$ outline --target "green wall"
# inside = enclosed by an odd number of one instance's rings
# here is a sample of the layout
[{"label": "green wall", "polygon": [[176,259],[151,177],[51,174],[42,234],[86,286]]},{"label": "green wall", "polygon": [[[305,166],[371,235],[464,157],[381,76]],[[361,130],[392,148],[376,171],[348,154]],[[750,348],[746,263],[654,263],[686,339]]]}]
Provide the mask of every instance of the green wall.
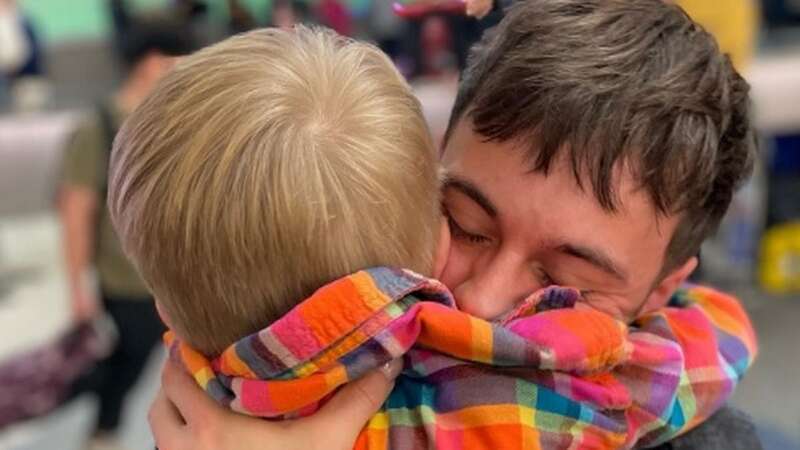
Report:
[{"label": "green wall", "polygon": [[48,43],[71,39],[99,38],[107,32],[109,25],[104,5],[107,0],[18,0],[33,22],[36,29],[44,39]]},{"label": "green wall", "polygon": [[[98,39],[106,36],[110,27],[110,22],[107,11],[108,0],[17,0],[23,9],[27,12],[37,30],[48,44],[73,40]],[[128,0],[135,10],[144,10],[162,7],[170,2],[167,0]],[[221,19],[227,15],[226,0],[208,0],[209,5],[212,15]],[[270,4],[270,0],[242,0],[243,5],[258,10],[260,17]],[[363,11],[369,4],[370,0],[347,0],[358,11]],[[371,0],[374,1],[390,1],[388,0]]]}]

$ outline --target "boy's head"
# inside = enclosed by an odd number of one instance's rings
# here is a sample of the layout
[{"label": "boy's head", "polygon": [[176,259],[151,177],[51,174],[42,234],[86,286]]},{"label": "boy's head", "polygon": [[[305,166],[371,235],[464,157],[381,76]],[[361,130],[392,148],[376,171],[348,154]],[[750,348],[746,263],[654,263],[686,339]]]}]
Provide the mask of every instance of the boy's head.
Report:
[{"label": "boy's head", "polygon": [[400,266],[431,274],[440,220],[437,161],[418,102],[388,58],[374,47],[341,38],[331,32],[301,28],[294,31],[262,30],[236,36],[186,58],[160,83],[152,95],[132,114],[118,135],[112,159],[108,201],[112,218],[124,247],[152,291],[176,332],[201,352],[214,355],[243,336],[263,328],[327,282],[363,268],[380,265]]}]

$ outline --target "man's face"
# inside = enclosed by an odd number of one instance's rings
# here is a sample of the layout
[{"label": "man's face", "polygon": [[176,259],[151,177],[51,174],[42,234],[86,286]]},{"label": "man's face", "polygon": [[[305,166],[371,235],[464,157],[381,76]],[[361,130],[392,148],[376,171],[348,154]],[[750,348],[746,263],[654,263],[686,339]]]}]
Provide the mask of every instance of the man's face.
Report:
[{"label": "man's face", "polygon": [[617,212],[612,213],[603,209],[586,183],[586,191],[579,187],[566,161],[555,161],[548,175],[531,171],[524,157],[525,151],[511,143],[484,142],[473,130],[470,122],[462,121],[454,130],[444,150],[442,161],[448,177],[444,190],[444,208],[449,218],[452,242],[447,264],[440,279],[453,291],[460,309],[479,317],[490,319],[501,317],[530,294],[543,287],[554,284],[581,289],[589,306],[629,322],[642,312],[644,305],[660,307],[694,266],[663,281],[658,280],[667,246],[678,222],[677,217],[658,217],[645,191],[636,189],[632,176],[624,170],[618,170],[615,182],[619,203]]}]

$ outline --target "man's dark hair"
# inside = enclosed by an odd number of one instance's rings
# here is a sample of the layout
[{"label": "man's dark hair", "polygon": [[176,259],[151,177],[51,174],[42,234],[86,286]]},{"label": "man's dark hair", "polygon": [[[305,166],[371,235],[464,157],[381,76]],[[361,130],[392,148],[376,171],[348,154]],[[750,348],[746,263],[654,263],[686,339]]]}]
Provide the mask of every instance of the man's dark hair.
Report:
[{"label": "man's dark hair", "polygon": [[168,56],[184,56],[197,49],[195,40],[187,27],[173,21],[165,20],[152,20],[148,21],[134,21],[121,37],[120,48],[121,59],[127,68],[133,68],[149,54],[153,52]]},{"label": "man's dark hair", "polygon": [[660,0],[527,0],[517,2],[498,26],[487,33],[472,53],[453,108],[445,142],[461,119],[471,120],[474,131],[489,141],[502,142],[513,141],[529,149],[527,155],[532,170],[547,173],[555,157],[566,157],[581,187],[581,179],[589,179],[594,196],[607,211],[615,211],[619,204],[612,177],[622,163],[630,168],[639,186],[647,192],[660,215],[682,214],[681,221],[667,249],[663,271],[672,270],[697,253],[703,240],[715,231],[730,204],[734,191],[751,173],[756,147],[750,120],[748,86],[716,44],[715,39],[674,4]]}]

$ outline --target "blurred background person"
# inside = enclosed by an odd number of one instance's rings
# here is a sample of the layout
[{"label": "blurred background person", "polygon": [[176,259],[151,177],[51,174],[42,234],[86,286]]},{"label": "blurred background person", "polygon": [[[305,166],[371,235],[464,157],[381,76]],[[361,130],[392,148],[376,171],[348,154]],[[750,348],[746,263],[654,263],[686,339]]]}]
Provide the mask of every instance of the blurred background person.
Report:
[{"label": "blurred background person", "polygon": [[67,277],[73,313],[76,320],[89,319],[105,310],[112,318],[119,332],[119,339],[115,350],[81,386],[99,394],[100,410],[93,449],[113,449],[113,438],[119,422],[125,396],[137,380],[154,347],[158,344],[164,330],[156,313],[152,297],[123,253],[112,227],[106,208],[107,169],[113,138],[126,116],[144,100],[158,81],[173,65],[176,57],[190,52],[193,48],[185,30],[168,23],[151,23],[141,22],[128,27],[121,43],[123,61],[127,70],[127,75],[118,91],[109,98],[100,101],[94,111],[77,126],[64,152],[63,173],[59,206],[64,232],[63,238]]},{"label": "blurred background person", "polygon": [[227,0],[227,6],[230,20],[229,25],[232,34],[248,31],[255,28],[257,24],[255,19],[249,10],[240,3],[239,0]]},{"label": "blurred background person", "polygon": [[310,12],[307,4],[303,2],[295,0],[275,0],[271,2],[270,19],[270,26],[286,29],[290,29],[295,25],[299,23],[303,23],[308,21]]},{"label": "blurred background person", "polygon": [[354,31],[353,19],[349,8],[339,0],[318,0],[316,7],[316,14],[320,24],[332,29],[341,35],[346,36],[352,36]]},{"label": "blurred background person", "polygon": [[49,86],[44,77],[43,56],[40,41],[31,21],[18,7],[15,0],[0,0],[0,75],[5,79],[13,104],[13,108],[19,111],[33,111],[43,108],[49,97]]},{"label": "blurred background person", "polygon": [[274,0],[258,3],[254,6],[253,2],[246,4],[238,0],[225,0],[229,19],[229,30],[231,35],[251,30],[261,26],[269,26],[288,29],[299,23],[307,23],[314,22],[312,11],[308,2],[301,0]]},{"label": "blurred background person", "polygon": [[374,1],[370,3],[367,20],[367,30],[370,36],[383,51],[395,61],[401,56],[403,35],[407,32],[406,27],[407,23],[395,13],[392,2],[386,1]]},{"label": "blurred background person", "polygon": [[133,20],[131,16],[130,8],[126,1],[127,0],[109,0],[109,8],[113,29],[115,45],[117,51],[121,51],[122,47],[122,39],[130,28]]}]

